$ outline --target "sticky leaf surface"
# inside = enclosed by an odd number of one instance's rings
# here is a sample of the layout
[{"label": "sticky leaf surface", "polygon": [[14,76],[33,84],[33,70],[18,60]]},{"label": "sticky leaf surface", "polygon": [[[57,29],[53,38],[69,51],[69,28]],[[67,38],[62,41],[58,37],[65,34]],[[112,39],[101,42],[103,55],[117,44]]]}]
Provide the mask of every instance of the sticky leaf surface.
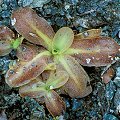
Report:
[{"label": "sticky leaf surface", "polygon": [[11,42],[6,41],[2,40],[4,41],[0,41],[0,56],[2,56],[6,55],[10,53],[12,49],[10,43]]},{"label": "sticky leaf surface", "polygon": [[75,39],[71,47],[72,48],[69,48],[65,54],[69,54],[74,56],[79,62],[81,64],[85,66],[105,66],[112,63],[114,61],[116,56],[119,52],[120,48],[118,44],[111,38],[107,37],[96,37],[98,38],[88,39]]},{"label": "sticky leaf surface", "polygon": [[1,26],[0,29],[0,40],[10,40],[14,38],[15,36],[14,32],[12,30],[5,26]]},{"label": "sticky leaf surface", "polygon": [[56,92],[52,90],[52,91],[47,94],[45,98],[45,103],[48,110],[53,116],[58,116],[62,114],[65,110],[66,108],[65,109],[65,104],[63,100],[61,98]]},{"label": "sticky leaf surface", "polygon": [[20,86],[19,92],[20,96],[24,97],[28,96],[32,98],[39,98],[39,99],[45,95],[46,90],[45,89],[45,85],[42,81],[42,80],[39,79],[39,80],[36,79],[27,84],[21,87]]},{"label": "sticky leaf surface", "polygon": [[62,86],[68,81],[69,77],[68,73],[65,71],[56,71],[58,72],[54,73],[51,74],[49,79],[47,80],[46,85],[47,86],[51,89],[55,89],[58,88]]},{"label": "sticky leaf surface", "polygon": [[37,55],[31,60],[28,62],[21,63],[23,62],[21,62],[19,66],[15,66],[15,68],[11,69],[9,69],[6,75],[6,82],[9,86],[14,87],[18,87],[28,83],[33,79],[40,75],[45,69],[47,64],[47,61],[50,56],[50,53],[47,51],[43,51],[45,52],[42,52]]},{"label": "sticky leaf surface", "polygon": [[92,38],[99,37],[101,33],[101,29],[92,29],[85,31],[76,35],[75,34],[75,39],[88,39]]},{"label": "sticky leaf surface", "polygon": [[69,79],[65,85],[64,86],[65,89],[68,94],[72,97],[82,97],[86,96],[91,93],[92,89],[90,85],[90,80],[87,74],[77,61],[72,57],[70,56],[63,56],[65,57],[61,57],[59,60],[61,65],[59,65],[58,66],[58,70],[59,68],[60,70],[62,65],[63,68],[62,69],[66,70],[67,71],[69,75]]},{"label": "sticky leaf surface", "polygon": [[52,40],[54,36],[54,32],[51,26],[48,24],[46,20],[41,17],[39,17],[36,13],[36,12],[31,9],[26,7],[27,8],[21,8],[17,10],[12,13],[12,19],[11,17],[12,24],[19,33],[29,41],[35,44],[42,45],[47,48],[50,49],[50,45]]},{"label": "sticky leaf surface", "polygon": [[52,53],[54,54],[58,54],[62,53],[68,49],[71,45],[73,41],[74,37],[74,33],[73,32],[70,28],[66,27],[62,27],[62,28],[58,30],[54,37],[53,42]]}]

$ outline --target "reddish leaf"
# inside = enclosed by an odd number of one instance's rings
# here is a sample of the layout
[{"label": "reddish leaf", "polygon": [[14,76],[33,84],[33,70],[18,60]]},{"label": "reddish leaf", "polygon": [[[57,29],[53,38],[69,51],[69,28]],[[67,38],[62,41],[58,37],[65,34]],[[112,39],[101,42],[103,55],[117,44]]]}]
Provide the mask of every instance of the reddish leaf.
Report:
[{"label": "reddish leaf", "polygon": [[75,34],[75,39],[88,39],[92,38],[99,37],[101,33],[101,29],[92,29],[85,31],[76,35]]},{"label": "reddish leaf", "polygon": [[45,85],[40,79],[36,79],[34,80],[29,83],[25,85],[20,87],[19,92],[20,96],[24,97],[28,96],[32,98],[39,98],[39,99],[44,96],[46,91],[45,89]]},{"label": "reddish leaf", "polygon": [[115,73],[114,69],[110,67],[101,77],[104,83],[106,84],[110,82],[110,81],[113,77]]},{"label": "reddish leaf", "polygon": [[35,44],[42,45],[47,48],[50,49],[51,46],[50,46],[55,33],[54,32],[52,28],[47,22],[46,20],[41,17],[39,17],[36,13],[36,12],[29,8],[21,8],[13,12],[12,17],[12,23],[15,27],[15,29],[29,41]]},{"label": "reddish leaf", "polygon": [[[70,56],[66,56],[59,58],[60,63],[57,67],[57,69],[62,69],[66,70],[68,73],[70,77],[68,81],[64,86],[65,91],[71,96],[69,97],[84,97],[91,93],[92,91],[92,89],[90,85],[90,80],[87,74],[77,61],[72,57]],[[61,64],[64,67],[62,68],[61,68]]]},{"label": "reddish leaf", "polygon": [[46,96],[45,97],[45,103],[48,110],[53,116],[61,116],[59,115],[63,114],[63,112],[64,112],[66,108],[65,109],[65,104],[63,100],[61,98],[56,92],[52,90],[53,91],[48,92]]},{"label": "reddish leaf", "polygon": [[31,61],[29,60],[33,59],[33,57],[34,57],[36,53],[35,53],[34,49],[33,49],[28,45],[23,44],[20,46],[19,47],[17,50],[17,55],[15,56],[17,56],[19,60],[26,61]]},{"label": "reddish leaf", "polygon": [[7,41],[0,41],[0,56],[2,56],[6,55],[10,53],[12,49],[10,43]]},{"label": "reddish leaf", "polygon": [[15,37],[14,32],[7,27],[5,26],[1,26],[0,29],[0,56],[2,56],[6,55],[10,53],[12,49],[11,46],[11,42],[9,41]]},{"label": "reddish leaf", "polygon": [[96,37],[98,38],[88,39],[75,39],[71,47],[72,48],[69,48],[65,54],[69,54],[74,56],[77,59],[78,58],[79,63],[85,66],[105,66],[112,63],[114,60],[117,54],[118,52],[119,54],[120,47],[112,38],[106,37]]},{"label": "reddish leaf", "polygon": [[14,38],[15,36],[14,32],[12,30],[5,26],[1,26],[0,29],[0,40],[10,40]]},{"label": "reddish leaf", "polygon": [[46,70],[42,72],[41,76],[43,81],[47,81],[48,78],[49,80],[50,73],[51,71],[50,70]]},{"label": "reddish leaf", "polygon": [[42,99],[43,101],[41,102],[45,102],[46,106],[49,111],[53,116],[57,116],[63,113],[64,110],[65,112],[65,104],[60,97],[55,91],[49,89],[48,91],[47,86],[48,84],[43,83],[38,77],[36,80],[34,80],[27,84],[21,87],[20,86],[19,93],[22,97],[28,96],[32,98],[36,98],[40,103]]},{"label": "reddish leaf", "polygon": [[9,86],[14,87],[18,87],[28,83],[35,78],[41,74],[45,69],[47,65],[48,59],[49,58],[51,54],[47,51],[43,51],[45,52],[42,52],[37,55],[31,60],[27,62],[23,63],[21,61],[21,64],[12,69],[9,69],[6,75],[6,82]]},{"label": "reddish leaf", "polygon": [[17,55],[15,56],[17,56],[19,60],[25,61],[29,61],[35,57],[37,53],[38,55],[39,51],[43,51],[46,50],[42,47],[38,47],[38,46],[27,43],[28,44],[23,44],[20,46],[19,47],[17,50]]}]

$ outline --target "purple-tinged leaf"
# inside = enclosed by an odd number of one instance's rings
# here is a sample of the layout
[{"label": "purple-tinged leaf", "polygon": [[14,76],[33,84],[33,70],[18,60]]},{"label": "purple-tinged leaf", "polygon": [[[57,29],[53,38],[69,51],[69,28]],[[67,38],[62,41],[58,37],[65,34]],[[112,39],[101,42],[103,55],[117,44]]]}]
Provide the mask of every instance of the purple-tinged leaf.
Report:
[{"label": "purple-tinged leaf", "polygon": [[92,38],[99,37],[101,33],[101,29],[92,29],[85,31],[76,35],[75,34],[75,39],[88,39]]},{"label": "purple-tinged leaf", "polygon": [[45,88],[45,83],[41,82],[43,81],[39,79],[34,79],[36,80],[33,80],[29,83],[25,85],[20,87],[19,92],[20,96],[23,97],[30,96],[28,97],[35,98],[39,98],[39,99],[44,96],[46,91]]},{"label": "purple-tinged leaf", "polygon": [[40,51],[44,51],[45,49],[43,47],[39,47],[35,45],[27,43],[25,44],[20,44],[22,45],[18,47],[17,51],[17,55],[15,56],[17,56],[19,60],[24,61],[29,61],[34,58],[37,54],[39,54]]},{"label": "purple-tinged leaf", "polygon": [[12,50],[11,45],[9,41],[0,41],[0,56],[3,56],[9,54],[11,51]]},{"label": "purple-tinged leaf", "polygon": [[17,10],[13,11],[12,16],[12,24],[19,33],[29,41],[35,44],[42,45],[48,49],[50,50],[51,48],[51,43],[53,38],[55,34],[52,28],[47,22],[46,20],[41,17],[39,17],[36,13],[36,12],[31,9],[27,7],[25,8],[21,8]]},{"label": "purple-tinged leaf", "polygon": [[89,77],[82,67],[73,57],[69,56],[65,55],[67,56],[61,57],[60,56],[59,61],[60,63],[58,65],[57,69],[61,69],[59,70],[63,69],[67,71],[69,75],[69,79],[66,84],[65,84],[63,89],[70,95],[70,97],[74,98],[75,97],[84,97],[88,95],[92,92],[92,87],[91,89],[90,81]]},{"label": "purple-tinged leaf", "polygon": [[10,53],[12,49],[11,46],[11,41],[15,36],[14,32],[12,30],[5,26],[1,26],[0,29],[0,56],[2,56],[6,55]]},{"label": "purple-tinged leaf", "polygon": [[31,46],[24,44],[23,44],[20,46],[19,47],[17,50],[17,55],[15,56],[17,56],[19,60],[24,61],[30,61],[32,58],[33,60],[33,58],[36,54],[34,50],[34,49],[31,48]]},{"label": "purple-tinged leaf", "polygon": [[5,26],[1,26],[0,29],[0,41],[3,40],[10,40],[14,38],[15,36],[14,32],[12,30]]},{"label": "purple-tinged leaf", "polygon": [[66,109],[65,104],[63,100],[61,98],[56,92],[52,90],[53,91],[48,92],[45,97],[45,103],[48,110],[52,115],[52,116],[56,117],[54,116],[59,116],[64,113],[65,109]]},{"label": "purple-tinged leaf", "polygon": [[112,38],[106,37],[96,37],[98,38],[86,39],[75,39],[71,47],[71,48],[68,49],[65,54],[67,54],[71,55],[76,58],[79,62],[81,64],[85,66],[97,66],[95,67],[101,66],[105,66],[111,64],[116,59],[116,55],[120,52],[120,47]]},{"label": "purple-tinged leaf", "polygon": [[24,85],[28,83],[32,80],[34,79],[42,73],[45,69],[47,65],[48,60],[51,54],[47,51],[43,51],[45,52],[42,52],[37,55],[31,60],[27,62],[21,62],[21,64],[20,65],[13,68],[14,69],[9,69],[6,75],[6,82],[9,86],[14,87],[18,87]]}]

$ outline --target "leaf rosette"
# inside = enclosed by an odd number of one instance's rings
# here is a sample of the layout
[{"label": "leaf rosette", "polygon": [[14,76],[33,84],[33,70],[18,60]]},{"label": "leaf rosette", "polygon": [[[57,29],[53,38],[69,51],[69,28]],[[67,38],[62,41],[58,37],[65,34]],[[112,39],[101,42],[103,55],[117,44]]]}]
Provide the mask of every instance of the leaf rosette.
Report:
[{"label": "leaf rosette", "polygon": [[[14,24],[13,25],[18,33],[23,37],[34,45],[26,45],[22,44],[18,49],[17,55],[20,61],[19,65],[17,65],[8,71],[6,75],[6,82],[12,87],[20,87],[20,92],[21,96],[39,97],[44,96],[46,106],[51,113],[55,116],[62,112],[54,113],[54,109],[52,111],[51,104],[57,108],[57,103],[56,99],[60,96],[52,89],[61,89],[62,93],[67,93],[71,97],[84,97],[88,95],[92,92],[92,88],[90,84],[90,79],[89,77],[81,65],[88,66],[105,66],[110,64],[114,61],[116,56],[119,53],[120,47],[112,38],[100,36],[101,30],[99,29],[94,29],[90,30],[74,35],[73,30],[68,27],[64,27],[58,30],[55,35],[53,28],[48,24],[46,20],[36,14],[32,9],[28,8],[21,8],[12,12],[12,16],[11,18]],[[47,70],[49,76],[49,72],[52,77],[48,77],[44,76],[42,80],[36,81],[39,75],[46,73]],[[54,71],[62,71],[63,75],[59,72],[56,77]],[[23,47],[27,48],[26,51],[22,51]],[[68,77],[64,77],[67,72]],[[36,84],[40,85],[37,89]],[[36,50],[36,44],[39,47]],[[14,71],[11,75],[11,70]],[[35,88],[31,89],[34,85]],[[64,108],[61,105],[60,108]],[[46,80],[44,83],[44,78]],[[54,101],[51,99],[54,98]],[[61,100],[59,99],[59,103]],[[68,80],[65,79],[68,78]]]}]

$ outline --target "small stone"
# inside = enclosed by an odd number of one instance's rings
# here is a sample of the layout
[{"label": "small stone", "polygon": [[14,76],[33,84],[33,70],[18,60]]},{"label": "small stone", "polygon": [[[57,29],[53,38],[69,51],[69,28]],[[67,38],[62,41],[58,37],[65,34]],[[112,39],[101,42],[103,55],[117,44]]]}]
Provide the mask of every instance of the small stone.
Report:
[{"label": "small stone", "polygon": [[34,8],[39,7],[43,7],[43,5],[49,3],[51,1],[49,0],[33,0],[33,1],[30,6],[30,7]]},{"label": "small stone", "polygon": [[1,15],[3,18],[10,17],[10,12],[6,10],[7,11],[2,11],[2,15]]},{"label": "small stone", "polygon": [[69,0],[70,4],[75,5],[78,3],[78,0]]},{"label": "small stone", "polygon": [[45,4],[51,1],[49,0],[19,0],[18,3],[19,5],[24,7],[28,6],[32,8],[41,7]]},{"label": "small stone", "polygon": [[78,5],[77,10],[79,14],[80,12],[80,14],[85,12],[85,8],[86,10],[85,6],[81,6],[80,8]]},{"label": "small stone", "polygon": [[114,105],[116,106],[116,110],[120,113],[120,88],[118,88],[116,94],[115,92],[114,101]]},{"label": "small stone", "polygon": [[116,74],[116,76],[120,77],[120,67],[117,67]]},{"label": "small stone", "polygon": [[45,9],[45,10],[46,13],[44,13],[48,15],[51,14],[52,10],[48,8],[49,9]]},{"label": "small stone", "polygon": [[87,64],[89,64],[91,60],[90,58],[87,58],[86,61]]},{"label": "small stone", "polygon": [[113,81],[111,81],[106,85],[106,89],[105,94],[107,100],[110,101],[113,99],[114,94],[116,90],[116,86],[115,86]]},{"label": "small stone", "polygon": [[79,26],[79,25],[84,28],[89,28],[88,21],[88,20],[83,18],[79,18],[74,22],[75,26]]},{"label": "small stone", "polygon": [[1,70],[2,74],[5,74],[7,71],[9,67],[9,63],[10,63],[9,57],[5,56],[6,57],[0,57],[0,72]]},{"label": "small stone", "polygon": [[58,8],[56,7],[52,7],[51,10],[51,15],[54,15],[58,12]]},{"label": "small stone", "polygon": [[83,101],[82,100],[74,99],[72,101],[72,109],[73,111],[77,111],[80,107],[81,105],[82,107],[82,103]]},{"label": "small stone", "polygon": [[50,86],[50,90],[54,89],[53,88],[53,86]]},{"label": "small stone", "polygon": [[25,7],[30,5],[33,1],[34,0],[19,0],[18,3],[19,5]]},{"label": "small stone", "polygon": [[71,107],[70,106],[70,103],[68,99],[67,98],[64,100],[67,108]]},{"label": "small stone", "polygon": [[120,87],[120,77],[115,77],[115,79],[113,80],[117,87]]},{"label": "small stone", "polygon": [[118,118],[111,114],[106,114],[103,116],[103,120],[118,120]]},{"label": "small stone", "polygon": [[16,19],[15,18],[11,20],[12,27],[13,26],[14,26],[16,22]]},{"label": "small stone", "polygon": [[66,20],[65,22],[64,18],[61,17],[57,17],[55,20],[57,25],[60,26],[65,26],[66,24]]},{"label": "small stone", "polygon": [[120,31],[119,29],[118,36],[120,39]]},{"label": "small stone", "polygon": [[68,10],[70,7],[70,5],[65,5],[65,10]]}]

